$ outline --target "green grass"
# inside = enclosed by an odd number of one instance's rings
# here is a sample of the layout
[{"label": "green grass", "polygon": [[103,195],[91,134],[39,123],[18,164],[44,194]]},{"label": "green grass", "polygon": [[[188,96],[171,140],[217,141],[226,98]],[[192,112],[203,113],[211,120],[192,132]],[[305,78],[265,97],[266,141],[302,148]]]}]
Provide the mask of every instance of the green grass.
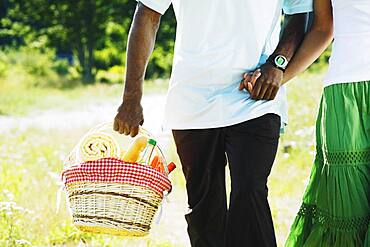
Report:
[{"label": "green grass", "polygon": [[[60,132],[52,132],[48,130],[33,127],[25,129],[19,128],[0,134],[0,246],[76,246],[82,243],[86,243],[90,246],[122,246],[177,247],[184,246],[178,241],[176,233],[185,233],[186,229],[179,229],[178,218],[171,218],[167,215],[159,226],[155,226],[151,235],[141,240],[89,234],[79,232],[73,226],[63,199],[58,214],[56,210],[56,195],[60,185],[58,178],[62,168],[62,161],[78,139],[87,130],[81,128]],[[314,154],[314,124],[321,91],[321,75],[306,74],[298,78],[289,85],[288,91],[290,107],[290,123],[285,134],[281,139],[279,151],[269,182],[270,192],[270,199],[279,246],[282,246],[294,217],[298,209],[304,188],[308,180]],[[94,85],[86,87],[78,87],[66,90],[48,89],[10,90],[0,90],[0,112],[7,115],[28,115],[35,111],[40,111],[51,108],[78,109],[80,102],[85,104],[104,102],[108,100],[115,101],[120,97],[122,87],[118,85]],[[184,204],[183,197],[185,191],[184,179],[179,168],[173,175],[172,180],[175,185],[173,196],[173,205],[181,215]],[[146,87],[147,93],[163,92],[163,83],[148,83]],[[172,141],[167,151],[167,156],[173,160],[177,159]]]},{"label": "green grass", "polygon": [[278,153],[269,182],[270,194],[270,201],[272,208],[277,236],[280,243],[284,242],[291,224],[300,205],[304,190],[309,178],[311,166],[313,162],[315,146],[315,132],[314,126],[322,89],[322,74],[307,74],[297,78],[288,86],[289,116],[289,124],[287,127],[286,132],[281,139]]}]

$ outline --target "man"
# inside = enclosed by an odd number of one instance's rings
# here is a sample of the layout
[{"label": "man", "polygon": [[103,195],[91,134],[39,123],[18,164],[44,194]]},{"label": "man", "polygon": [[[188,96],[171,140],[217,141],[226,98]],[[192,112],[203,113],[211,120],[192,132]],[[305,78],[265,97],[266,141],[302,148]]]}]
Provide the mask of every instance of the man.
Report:
[{"label": "man", "polygon": [[[312,0],[231,0],[227,1],[215,0],[172,0],[177,20],[177,30],[173,68],[165,111],[165,127],[172,130],[187,183],[188,202],[190,211],[186,216],[190,240],[193,247],[216,247],[221,246],[236,247],[267,247],[276,246],[276,242],[270,210],[267,199],[267,180],[276,154],[281,124],[286,123],[285,90],[281,85],[285,69],[303,39],[307,21],[308,12],[312,10]],[[123,99],[114,123],[114,129],[127,135],[135,136],[138,132],[138,127],[144,120],[141,106],[142,88],[146,67],[155,43],[155,39],[161,16],[171,4],[171,0],[139,0],[132,25],[128,44],[126,81]],[[238,90],[243,74],[254,70],[260,66],[260,74],[254,74],[258,78],[251,94],[246,90]],[[227,160],[230,168],[232,187],[229,209],[227,209],[225,186],[225,167]],[[281,13],[284,9],[286,25],[279,40]]]}]

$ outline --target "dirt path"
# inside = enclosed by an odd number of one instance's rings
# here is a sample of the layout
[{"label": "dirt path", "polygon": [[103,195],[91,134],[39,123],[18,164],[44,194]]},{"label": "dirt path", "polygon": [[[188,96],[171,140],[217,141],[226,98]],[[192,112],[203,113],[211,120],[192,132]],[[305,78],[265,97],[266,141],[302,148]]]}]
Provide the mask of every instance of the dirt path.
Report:
[{"label": "dirt path", "polygon": [[[0,133],[3,133],[13,129],[20,129],[37,128],[45,130],[64,130],[87,127],[88,128],[98,123],[103,122],[112,121],[115,115],[117,104],[113,102],[109,102],[102,104],[90,104],[81,106],[72,111],[68,111],[60,109],[53,109],[37,112],[33,112],[26,116],[21,117],[7,116],[0,116]],[[163,134],[161,130],[161,122],[165,100],[165,95],[161,94],[157,95],[150,95],[143,98],[143,104],[145,120],[145,128],[156,134]]]}]

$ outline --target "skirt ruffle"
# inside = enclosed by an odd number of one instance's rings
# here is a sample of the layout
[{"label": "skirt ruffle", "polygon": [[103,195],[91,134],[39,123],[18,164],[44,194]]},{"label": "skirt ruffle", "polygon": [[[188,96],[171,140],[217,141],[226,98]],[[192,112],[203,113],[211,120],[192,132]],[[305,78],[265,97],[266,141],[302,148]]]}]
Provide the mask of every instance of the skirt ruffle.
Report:
[{"label": "skirt ruffle", "polygon": [[[336,167],[329,172],[327,166],[319,170],[320,165],[316,165],[312,172],[311,180],[303,202],[296,218],[291,228],[290,234],[286,243],[286,247],[369,247],[370,233],[369,229],[370,221],[370,214],[367,199],[362,196],[369,190],[369,178],[364,178],[354,179],[355,177],[364,176],[369,170],[369,166],[347,167]],[[346,193],[339,193],[342,191]]]}]

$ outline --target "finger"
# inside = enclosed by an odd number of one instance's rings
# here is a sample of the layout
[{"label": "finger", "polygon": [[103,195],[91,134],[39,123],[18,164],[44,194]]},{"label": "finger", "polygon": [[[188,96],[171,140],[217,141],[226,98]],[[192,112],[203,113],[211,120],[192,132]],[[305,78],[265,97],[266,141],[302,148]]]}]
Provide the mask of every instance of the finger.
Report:
[{"label": "finger", "polygon": [[261,85],[260,90],[257,96],[256,97],[261,100],[264,99],[264,96],[266,92],[269,88],[269,85],[266,80],[262,80],[259,84]]},{"label": "finger", "polygon": [[249,93],[252,93],[253,89],[253,87],[252,83],[248,82],[247,85],[247,86]]},{"label": "finger", "polygon": [[261,75],[261,72],[259,68],[258,70],[254,71],[252,75],[251,74],[251,78],[250,82],[252,83],[252,87],[253,87],[258,79]]},{"label": "finger", "polygon": [[279,90],[279,88],[277,88],[273,90],[271,94],[270,99],[273,100],[275,99],[277,94]]},{"label": "finger", "polygon": [[250,93],[251,93],[250,88],[249,90],[248,83],[249,83],[248,79],[243,79],[242,83],[243,85],[243,89],[245,89]]},{"label": "finger", "polygon": [[247,88],[247,86],[246,88],[247,83],[246,79],[242,78],[244,79],[240,82],[239,89],[240,91]]},{"label": "finger", "polygon": [[118,131],[119,129],[119,119],[118,121],[117,117],[115,117],[113,127],[114,131]]},{"label": "finger", "polygon": [[123,131],[124,135],[129,135],[130,134],[130,130],[131,128],[128,124],[124,124],[124,133]]},{"label": "finger", "polygon": [[139,132],[139,126],[135,126],[137,127],[132,127],[130,131],[130,135],[131,137],[135,137]]},{"label": "finger", "polygon": [[263,96],[263,99],[266,100],[270,100],[271,94],[273,90],[273,88],[271,87],[269,88],[268,88]]},{"label": "finger", "polygon": [[249,82],[250,81],[252,80],[254,72],[250,72],[247,74],[246,75],[244,78],[244,80]]},{"label": "finger", "polygon": [[250,73],[244,73],[243,76],[243,78],[239,86],[239,89],[240,91],[244,89],[247,89],[247,83],[250,79],[251,75]]},{"label": "finger", "polygon": [[124,134],[124,130],[125,128],[123,123],[121,122],[119,123],[119,127],[118,131],[120,134]]},{"label": "finger", "polygon": [[264,96],[266,92],[268,89],[268,87],[264,84],[261,88],[259,95],[257,97],[258,99],[263,100],[264,98]]},{"label": "finger", "polygon": [[241,80],[238,90],[241,91],[245,88],[244,85],[244,78],[242,82]]},{"label": "finger", "polygon": [[252,97],[252,98],[256,100],[257,98],[258,100],[258,97],[261,91],[263,82],[261,79],[263,78],[260,78],[260,80],[259,78],[253,88]]},{"label": "finger", "polygon": [[247,80],[243,80],[243,87],[248,90],[248,86],[249,80],[245,79]]}]

